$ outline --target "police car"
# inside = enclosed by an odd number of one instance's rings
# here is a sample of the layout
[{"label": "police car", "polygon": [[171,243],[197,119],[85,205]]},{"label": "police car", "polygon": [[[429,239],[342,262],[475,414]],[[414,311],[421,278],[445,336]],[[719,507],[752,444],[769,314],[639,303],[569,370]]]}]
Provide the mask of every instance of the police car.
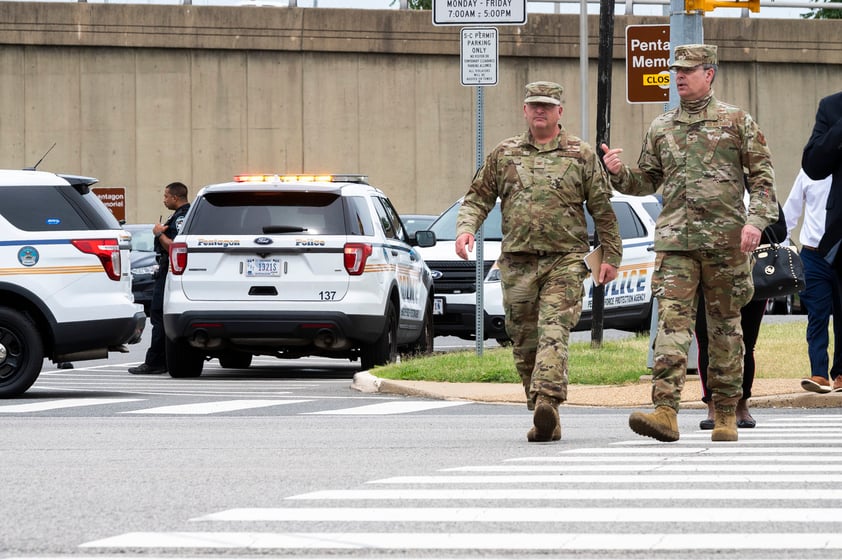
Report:
[{"label": "police car", "polygon": [[197,193],[178,236],[170,247],[170,267],[164,298],[167,366],[172,377],[193,377],[201,374],[205,360],[216,358],[223,367],[248,368],[255,354],[294,359],[309,356],[360,360],[362,370],[395,361],[399,352],[428,353],[433,351],[432,277],[416,246],[434,246],[436,237],[429,231],[410,237],[394,207],[382,191],[370,185],[363,175],[323,176],[242,175],[231,182],[206,186]]},{"label": "police car", "polygon": [[130,234],[122,230],[118,222],[90,188],[97,179],[29,170],[0,170],[0,397],[13,397],[24,393],[39,377],[46,357],[56,363],[107,358],[110,351],[128,352],[124,345],[139,342],[146,320],[141,306],[133,302],[129,256]]},{"label": "police car", "polygon": [[[655,262],[654,243],[655,220],[661,211],[661,204],[655,196],[638,197],[615,193],[611,198],[623,243],[623,257],[617,278],[605,286],[604,313],[603,327],[625,330],[649,330],[652,306],[651,279]],[[422,250],[434,277],[436,295],[435,308],[435,335],[456,336],[465,339],[474,339],[476,330],[476,262],[460,260],[455,253],[456,220],[461,199],[444,212],[430,228],[438,239],[435,248]],[[483,245],[484,309],[483,322],[484,338],[496,339],[501,343],[507,340],[499,272],[494,264],[501,251],[502,227],[499,200],[485,220],[483,227]],[[590,329],[593,303],[593,284],[589,275],[584,282],[583,309],[580,320],[574,330]],[[586,211],[588,230],[593,237],[593,221]]]}]

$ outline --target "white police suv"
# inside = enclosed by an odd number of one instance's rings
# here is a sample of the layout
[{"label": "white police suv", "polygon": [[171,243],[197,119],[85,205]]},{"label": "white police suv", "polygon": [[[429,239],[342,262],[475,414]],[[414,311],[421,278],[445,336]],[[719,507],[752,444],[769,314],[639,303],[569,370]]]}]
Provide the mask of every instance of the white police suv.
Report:
[{"label": "white police suv", "polygon": [[266,355],[282,358],[313,356],[359,360],[363,369],[395,361],[399,352],[428,353],[433,350],[432,281],[430,271],[415,246],[434,246],[436,237],[430,232],[409,236],[388,197],[361,175],[313,176],[243,175],[231,182],[207,186],[199,191],[170,250],[170,267],[164,299],[164,319],[168,368],[172,377],[200,376],[206,359],[217,358],[223,367],[248,368],[254,355]]},{"label": "white police suv", "polygon": [[[654,268],[654,236],[655,220],[660,213],[661,205],[655,196],[637,197],[615,193],[611,200],[623,242],[623,256],[617,279],[605,286],[604,313],[603,327],[627,330],[649,330],[652,305],[651,279]],[[436,234],[437,242],[435,248],[422,250],[433,274],[435,287],[435,335],[457,336],[464,339],[474,339],[476,330],[475,316],[476,300],[476,264],[475,260],[463,261],[456,256],[454,247],[457,216],[461,199],[444,212],[430,228]],[[483,227],[484,293],[484,311],[483,320],[484,338],[493,338],[503,343],[507,338],[499,275],[495,262],[501,251],[502,229],[499,200],[486,219]],[[589,275],[584,282],[583,312],[574,330],[590,329],[593,300],[593,284]],[[593,222],[586,210],[587,229],[593,237]]]},{"label": "white police suv", "polygon": [[90,188],[96,179],[30,170],[0,170],[0,397],[13,397],[24,393],[40,375],[45,357],[55,362],[71,362],[106,358],[110,351],[128,352],[124,345],[139,342],[145,323],[145,316],[140,305],[135,304],[132,296],[129,252],[130,236]]}]

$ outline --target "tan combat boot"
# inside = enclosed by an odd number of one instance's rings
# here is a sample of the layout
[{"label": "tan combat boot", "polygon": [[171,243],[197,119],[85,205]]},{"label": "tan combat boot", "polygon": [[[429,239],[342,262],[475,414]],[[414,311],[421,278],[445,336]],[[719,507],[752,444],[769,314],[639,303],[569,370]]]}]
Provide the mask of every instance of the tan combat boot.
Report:
[{"label": "tan combat boot", "polygon": [[559,403],[558,399],[539,394],[536,398],[533,419],[534,426],[529,431],[526,439],[530,442],[540,442],[557,441],[561,439],[561,430],[558,409]]},{"label": "tan combat boot", "polygon": [[633,412],[629,418],[629,426],[637,434],[653,438],[660,441],[667,442],[677,441],[679,438],[679,432],[677,422],[677,413],[675,409],[669,406],[662,405],[657,407],[653,413]]},{"label": "tan combat boot", "polygon": [[717,408],[715,411],[715,425],[711,437],[711,441],[738,441],[738,436],[736,414],[734,410],[726,411]]}]

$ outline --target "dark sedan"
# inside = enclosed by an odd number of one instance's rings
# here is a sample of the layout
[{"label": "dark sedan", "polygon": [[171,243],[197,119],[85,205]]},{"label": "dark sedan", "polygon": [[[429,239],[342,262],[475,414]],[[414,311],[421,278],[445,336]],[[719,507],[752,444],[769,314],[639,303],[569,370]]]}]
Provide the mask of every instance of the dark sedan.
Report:
[{"label": "dark sedan", "polygon": [[149,316],[154,280],[154,276],[158,269],[154,247],[154,235],[152,231],[153,224],[127,224],[122,227],[132,233],[131,254],[132,289],[134,296],[135,302],[143,305],[144,312]]}]

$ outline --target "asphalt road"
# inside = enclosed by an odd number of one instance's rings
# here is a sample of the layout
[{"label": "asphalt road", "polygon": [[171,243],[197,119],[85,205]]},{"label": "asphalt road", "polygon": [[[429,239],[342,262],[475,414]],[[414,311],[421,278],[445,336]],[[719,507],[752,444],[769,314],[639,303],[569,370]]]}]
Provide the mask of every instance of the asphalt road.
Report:
[{"label": "asphalt road", "polygon": [[273,556],[304,558],[635,558],[838,558],[842,552],[842,491],[832,478],[842,461],[841,416],[819,410],[768,409],[756,430],[744,431],[738,443],[711,443],[693,415],[679,415],[682,440],[671,445],[640,438],[627,429],[627,409],[563,408],[563,440],[552,444],[528,444],[524,436],[532,420],[524,407],[356,393],[349,388],[355,365],[308,361],[280,362],[258,358],[250,371],[223,370],[212,363],[200,379],[175,380],[165,376],[132,376],[125,372],[146,346],[129,355],[113,357],[106,363],[81,363],[73,370],[47,370],[26,398],[0,401],[0,444],[4,482],[0,507],[0,558],[158,558],[219,558]]}]

